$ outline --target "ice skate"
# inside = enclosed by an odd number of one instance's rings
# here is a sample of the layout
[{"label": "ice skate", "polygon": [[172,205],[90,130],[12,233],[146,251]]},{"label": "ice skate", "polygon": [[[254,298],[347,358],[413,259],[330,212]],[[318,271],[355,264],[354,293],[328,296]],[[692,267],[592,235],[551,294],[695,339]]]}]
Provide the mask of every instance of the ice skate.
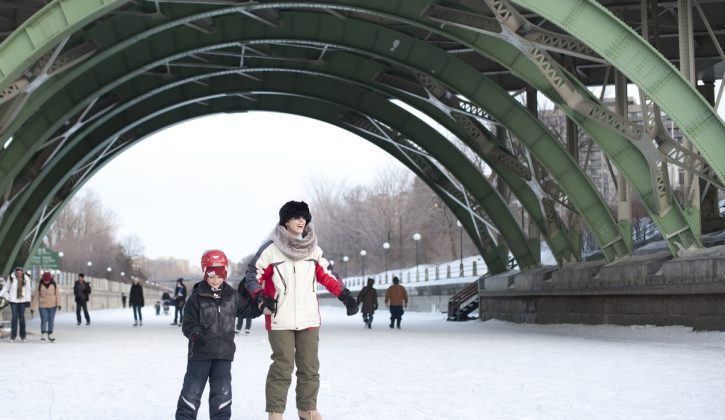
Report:
[{"label": "ice skate", "polygon": [[51,334],[53,333],[48,332],[50,333],[47,333],[48,340],[52,343],[56,340],[55,339]]},{"label": "ice skate", "polygon": [[45,334],[46,333],[41,333],[41,342],[45,342],[46,341]]}]

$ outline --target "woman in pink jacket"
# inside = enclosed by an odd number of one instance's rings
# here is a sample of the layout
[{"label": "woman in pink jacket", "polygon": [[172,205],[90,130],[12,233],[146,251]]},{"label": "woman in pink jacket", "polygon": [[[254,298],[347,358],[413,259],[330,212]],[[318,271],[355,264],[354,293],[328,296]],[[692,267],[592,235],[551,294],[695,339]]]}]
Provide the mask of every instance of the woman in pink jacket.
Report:
[{"label": "woman in pink jacket", "polygon": [[52,336],[56,311],[61,309],[61,293],[59,288],[53,278],[51,272],[44,272],[39,283],[38,288],[32,297],[31,310],[31,314],[38,309],[41,319],[41,342],[45,342],[47,333],[47,339],[52,343],[56,339]]}]

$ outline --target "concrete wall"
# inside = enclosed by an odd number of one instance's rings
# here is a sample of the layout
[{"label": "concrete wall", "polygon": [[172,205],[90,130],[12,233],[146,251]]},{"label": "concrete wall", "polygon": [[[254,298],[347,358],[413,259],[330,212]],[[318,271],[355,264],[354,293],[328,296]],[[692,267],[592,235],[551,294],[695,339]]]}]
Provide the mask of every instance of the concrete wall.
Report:
[{"label": "concrete wall", "polygon": [[697,330],[712,330],[725,331],[725,294],[706,295],[662,295],[654,296],[648,295],[570,296],[488,297],[480,297],[480,312],[482,320],[497,319],[521,323],[555,324],[560,323],[594,324],[643,325],[680,325],[692,327]]},{"label": "concrete wall", "polygon": [[551,323],[683,325],[705,330],[725,330],[725,246],[700,250],[683,251],[680,257],[673,260],[667,251],[648,255],[627,257],[609,264],[599,261],[576,264],[559,269],[555,267],[543,267],[523,273],[503,273],[479,281],[480,316],[483,320],[496,318],[509,321],[547,324]]}]

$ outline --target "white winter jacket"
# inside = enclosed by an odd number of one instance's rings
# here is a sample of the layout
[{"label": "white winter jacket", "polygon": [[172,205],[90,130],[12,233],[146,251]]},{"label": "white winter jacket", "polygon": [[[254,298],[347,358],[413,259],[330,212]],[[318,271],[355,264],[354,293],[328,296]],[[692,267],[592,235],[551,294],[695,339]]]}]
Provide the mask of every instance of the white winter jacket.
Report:
[{"label": "white winter jacket", "polygon": [[19,299],[17,296],[18,287],[19,283],[15,276],[15,273],[13,272],[0,291],[0,296],[5,298],[12,303],[19,303],[30,302],[32,298],[32,282],[30,278],[27,274],[24,274],[24,284],[21,296]]},{"label": "white winter jacket", "polygon": [[322,256],[322,251],[319,247],[315,246],[310,254],[298,260],[294,260],[285,255],[273,241],[269,241],[262,246],[249,265],[246,280],[246,286],[252,297],[263,291],[264,296],[273,296],[278,300],[276,313],[264,316],[267,330],[300,330],[320,326],[319,304],[316,290],[318,282],[326,287],[333,295],[337,296],[341,293],[343,288],[338,282],[326,269],[328,263]]}]

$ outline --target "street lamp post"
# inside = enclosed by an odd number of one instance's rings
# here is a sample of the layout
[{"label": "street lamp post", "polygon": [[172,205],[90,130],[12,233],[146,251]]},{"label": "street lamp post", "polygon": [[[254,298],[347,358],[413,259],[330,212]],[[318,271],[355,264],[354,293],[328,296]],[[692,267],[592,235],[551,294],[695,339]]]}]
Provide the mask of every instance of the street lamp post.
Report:
[{"label": "street lamp post", "polygon": [[364,279],[365,275],[365,258],[366,254],[367,254],[365,250],[361,250],[360,253],[360,254],[362,258],[362,276]]},{"label": "street lamp post", "polygon": [[345,277],[347,280],[347,264],[349,260],[348,256],[343,256],[344,268]]},{"label": "street lamp post", "polygon": [[459,227],[460,239],[460,263],[459,268],[461,278],[463,275],[463,235],[462,226],[461,222],[457,220],[456,222],[458,227]]},{"label": "street lamp post", "polygon": [[388,279],[388,251],[390,247],[390,244],[387,242],[386,241],[383,245],[383,247],[385,251],[385,279],[387,285]]},{"label": "street lamp post", "polygon": [[413,234],[413,238],[416,244],[416,281],[419,281],[419,242],[422,236],[418,233]]},{"label": "street lamp post", "polygon": [[93,265],[91,261],[88,261],[87,263],[89,274],[90,276],[90,272],[92,265]]}]

